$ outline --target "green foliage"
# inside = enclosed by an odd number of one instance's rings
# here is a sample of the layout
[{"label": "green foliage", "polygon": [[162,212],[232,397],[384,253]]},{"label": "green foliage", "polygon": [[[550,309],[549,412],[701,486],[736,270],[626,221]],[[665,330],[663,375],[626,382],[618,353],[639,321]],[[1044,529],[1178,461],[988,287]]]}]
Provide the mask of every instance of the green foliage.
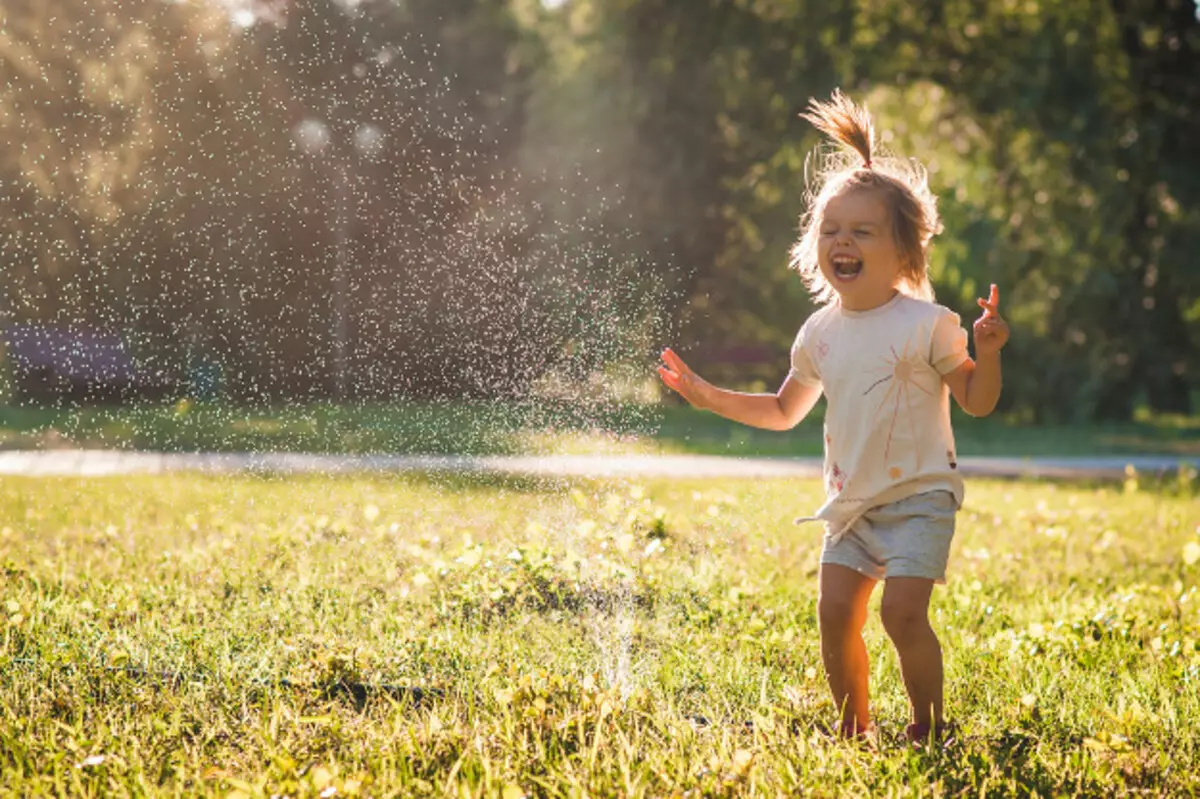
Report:
[{"label": "green foliage", "polygon": [[5,344],[0,341],[0,404],[6,404],[13,398],[14,392],[11,361],[7,356]]},{"label": "green foliage", "polygon": [[[3,322],[72,323],[120,330],[134,347],[148,348],[166,374],[197,351],[221,361],[233,399],[271,400],[329,395],[336,381],[338,340],[345,339],[354,396],[491,396],[522,393],[554,364],[581,313],[542,286],[549,278],[570,282],[569,248],[546,239],[531,181],[512,171],[524,125],[521,93],[540,52],[503,2],[363,4],[358,10],[330,1],[288,5],[279,20],[264,3],[259,23],[242,30],[217,5],[147,3],[20,3],[6,8],[0,62],[6,74],[1,129],[27,147],[0,155],[0,172],[22,189],[5,198]],[[590,296],[593,321],[617,313]]]},{"label": "green foliage", "polygon": [[[815,618],[819,530],[793,527],[789,519],[820,501],[818,483],[791,481],[536,484],[409,477],[216,478],[181,476],[0,482],[0,790],[12,793],[262,796],[405,795],[839,795],[1196,793],[1197,784],[1200,522],[1196,502],[1142,480],[1138,488],[972,483],[959,521],[948,584],[935,590],[932,615],[945,649],[948,709],[960,728],[959,744],[948,752],[912,753],[899,741],[907,710],[895,657],[877,620],[878,596],[867,626],[874,710],[883,733],[877,750],[835,743],[818,730],[836,716],[821,673]],[[328,689],[348,682],[365,688],[365,702],[352,702]]]},{"label": "green foliage", "polygon": [[[625,152],[616,169],[636,188],[649,182],[677,202],[651,202],[652,189],[628,189],[641,228],[669,242],[659,260],[686,265],[683,346],[715,381],[774,387],[783,372],[790,339],[809,308],[799,283],[784,267],[806,190],[805,157],[817,139],[795,116],[808,99],[843,84],[875,110],[887,147],[927,163],[947,222],[932,257],[939,298],[971,321],[977,312],[973,299],[997,281],[1015,329],[1006,364],[1004,408],[1043,423],[1128,418],[1142,401],[1159,411],[1188,413],[1195,381],[1188,363],[1200,340],[1193,309],[1200,286],[1191,263],[1200,238],[1199,163],[1193,146],[1200,124],[1196,91],[1200,25],[1187,3],[1085,2],[984,4],[960,0],[931,3],[684,2],[633,0],[620,4],[577,2],[561,16],[563,36],[584,56],[561,62],[576,74],[602,75],[608,91],[626,94],[628,112],[613,127],[642,132],[638,145],[628,144],[600,119],[581,150],[604,149],[606,162]],[[574,94],[574,115],[604,114],[606,108]],[[728,354],[746,343],[761,346],[749,363]],[[638,152],[657,152],[649,171]]]},{"label": "green foliage", "polygon": [[[1044,419],[1129,418],[1140,398],[1157,410],[1188,413],[1190,406],[1188,362],[1200,329],[1186,323],[1186,312],[1199,288],[1191,254],[1200,239],[1198,218],[1181,210],[1200,200],[1200,164],[1194,147],[1182,145],[1200,129],[1196,90],[1200,21],[1181,3],[1125,2],[992,5],[985,15],[974,2],[941,2],[905,16],[893,3],[874,4],[862,22],[882,56],[886,72],[936,82],[949,96],[931,133],[981,167],[972,186],[946,182],[966,226],[990,226],[965,254],[981,270],[1012,287],[1013,312],[1024,312],[1013,349],[1018,360],[1037,359],[1038,369],[1020,370],[1013,397]],[[949,148],[929,148],[941,157]]]},{"label": "green foliage", "polygon": [[[1200,272],[1192,267],[1200,239],[1200,21],[1185,0],[1062,0],[1058,2],[726,0],[572,0],[552,10],[536,0],[458,0],[454,2],[258,4],[261,22],[241,30],[215,5],[143,1],[7,3],[0,43],[0,130],[23,145],[0,154],[0,173],[14,189],[3,197],[3,320],[73,321],[115,327],[147,347],[167,372],[198,351],[220,355],[234,397],[277,400],[329,395],[336,366],[333,300],[341,252],[350,265],[348,331],[354,392],[366,397],[522,395],[547,374],[579,384],[616,361],[644,365],[663,343],[673,343],[716,382],[775,388],[785,371],[788,345],[812,305],[785,262],[808,187],[804,160],[818,140],[796,112],[840,85],[875,111],[886,146],[927,163],[947,223],[932,256],[938,297],[970,321],[987,283],[999,282],[1015,330],[1006,361],[1005,412],[1037,422],[1128,421],[1142,404],[1159,413],[1191,413],[1200,336]],[[319,158],[300,154],[296,125],[314,118],[328,123],[331,142]],[[389,145],[371,158],[349,145],[364,119],[380,127]]]}]

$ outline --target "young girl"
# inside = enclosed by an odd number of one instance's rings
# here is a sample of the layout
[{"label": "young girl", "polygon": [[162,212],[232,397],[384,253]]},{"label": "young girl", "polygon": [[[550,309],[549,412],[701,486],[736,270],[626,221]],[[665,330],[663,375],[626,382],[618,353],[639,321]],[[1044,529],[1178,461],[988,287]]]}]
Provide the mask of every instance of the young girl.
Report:
[{"label": "young girl", "polygon": [[927,615],[933,584],[944,582],[948,553],[963,492],[950,422],[949,393],[969,415],[984,416],[993,411],[1001,390],[1000,352],[1010,333],[998,312],[999,292],[994,284],[974,327],[975,361],[967,353],[967,335],[956,314],[933,302],[927,271],[928,246],[942,226],[922,168],[910,162],[880,157],[875,150],[873,125],[867,112],[836,91],[829,102],[812,101],[804,117],[843,147],[820,172],[790,261],[822,307],[803,323],[791,352],[791,370],[776,394],[745,394],[722,389],[703,381],[671,349],[664,350],[660,378],[694,406],[748,425],[775,430],[789,430],[805,418],[823,392],[827,399],[824,476],[827,500],[810,519],[822,519],[826,528],[820,565],[818,611],[822,657],[835,703],[841,709],[840,734],[849,738],[867,735],[871,729],[868,701],[868,657],[862,635],[868,600],[877,581],[884,580],[881,620],[896,649],[912,711],[905,735],[915,743],[944,735],[942,652]]}]

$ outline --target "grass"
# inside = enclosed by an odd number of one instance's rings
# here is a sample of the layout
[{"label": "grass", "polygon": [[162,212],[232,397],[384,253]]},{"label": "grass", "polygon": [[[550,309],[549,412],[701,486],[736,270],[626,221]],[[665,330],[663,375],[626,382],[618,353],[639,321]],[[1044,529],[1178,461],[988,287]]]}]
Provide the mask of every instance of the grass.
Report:
[{"label": "grass", "polygon": [[[686,453],[775,456],[821,455],[821,407],[796,429],[783,434],[757,430],[709,414],[677,406],[596,403],[587,407],[546,401],[507,404],[455,402],[336,407],[319,404],[253,409],[185,403],[139,408],[44,409],[0,406],[0,448],[86,447],[174,451],[271,451],[341,453],[453,453],[457,454],[578,453]],[[955,422],[960,455],[1109,455],[1154,454],[1200,457],[1200,418],[1143,418],[1127,424],[1047,427],[1010,424],[1001,419],[975,419],[959,414]]]},{"label": "grass", "polygon": [[[949,583],[935,591],[933,613],[946,653],[948,707],[963,737],[950,752],[911,752],[898,743],[907,710],[894,656],[874,612],[867,628],[875,712],[883,733],[878,752],[830,741],[817,728],[835,716],[823,682],[815,623],[818,530],[789,523],[816,503],[820,485],[807,482],[549,482],[409,476],[207,477],[0,478],[0,793],[18,795],[390,796],[394,795],[523,796],[1195,795],[1200,792],[1200,589],[1200,508],[1190,487],[972,482],[954,546]],[[439,689],[420,702],[382,686]],[[361,702],[327,690],[338,685],[367,686]]]}]

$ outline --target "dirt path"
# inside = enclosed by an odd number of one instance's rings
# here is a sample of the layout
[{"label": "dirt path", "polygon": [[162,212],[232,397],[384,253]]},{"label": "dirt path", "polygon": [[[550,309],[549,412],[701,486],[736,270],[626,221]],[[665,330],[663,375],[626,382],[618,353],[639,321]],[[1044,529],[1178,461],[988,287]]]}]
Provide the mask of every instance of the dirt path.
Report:
[{"label": "dirt path", "polygon": [[[575,477],[652,477],[719,478],[820,477],[822,466],[820,458],[756,458],[692,455],[561,455],[537,456],[341,455],[270,453],[162,453],[103,450],[55,450],[47,451],[0,451],[0,475],[55,476],[92,476],[179,471],[214,473],[258,472],[287,473],[321,472],[333,474],[361,471],[479,473]],[[1114,479],[1123,477],[1128,464],[1146,475],[1177,470],[1183,462],[1200,470],[1200,459],[1163,456],[1103,456],[1059,458],[961,457],[960,469],[968,476],[1080,479]]]}]

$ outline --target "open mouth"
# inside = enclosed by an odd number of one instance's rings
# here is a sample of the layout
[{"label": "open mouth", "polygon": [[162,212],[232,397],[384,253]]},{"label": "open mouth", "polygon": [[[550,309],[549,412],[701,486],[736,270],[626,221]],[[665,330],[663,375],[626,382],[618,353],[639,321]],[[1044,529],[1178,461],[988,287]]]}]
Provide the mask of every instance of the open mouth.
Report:
[{"label": "open mouth", "polygon": [[863,263],[861,259],[845,256],[837,256],[832,261],[834,274],[840,280],[846,281],[853,280],[861,274],[863,267]]}]

